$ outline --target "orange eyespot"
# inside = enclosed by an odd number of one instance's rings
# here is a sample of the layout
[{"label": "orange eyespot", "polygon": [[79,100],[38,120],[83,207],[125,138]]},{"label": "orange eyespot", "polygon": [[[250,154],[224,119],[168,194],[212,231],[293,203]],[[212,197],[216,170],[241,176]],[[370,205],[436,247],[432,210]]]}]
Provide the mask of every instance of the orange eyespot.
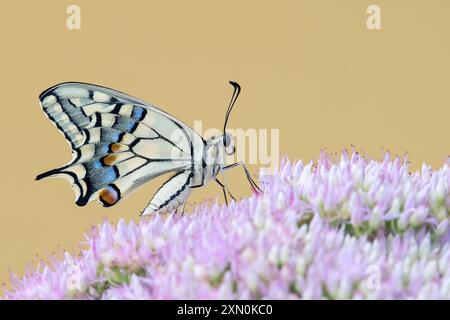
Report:
[{"label": "orange eyespot", "polygon": [[122,151],[126,149],[126,146],[123,144],[117,143],[113,143],[112,145],[111,143],[110,150],[113,152],[117,152]]},{"label": "orange eyespot", "polygon": [[103,162],[106,166],[110,166],[113,165],[117,158],[117,156],[113,154],[105,156],[102,160]]},{"label": "orange eyespot", "polygon": [[115,204],[119,199],[119,195],[117,191],[111,187],[109,186],[100,191],[99,195],[99,199],[104,206],[111,206]]}]

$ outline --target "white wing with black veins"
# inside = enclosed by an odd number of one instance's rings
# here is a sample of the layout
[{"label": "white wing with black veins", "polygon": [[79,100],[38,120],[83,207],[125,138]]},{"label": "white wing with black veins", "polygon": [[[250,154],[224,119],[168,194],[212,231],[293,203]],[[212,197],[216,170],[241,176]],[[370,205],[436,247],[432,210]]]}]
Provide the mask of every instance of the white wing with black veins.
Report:
[{"label": "white wing with black veins", "polygon": [[[192,166],[198,161],[204,145],[203,139],[188,126],[177,119],[152,105],[117,91],[96,85],[72,82],[57,85],[44,91],[39,98],[44,112],[63,134],[73,149],[73,160],[65,166],[37,175],[37,180],[50,176],[65,177],[72,185],[76,194],[76,203],[81,206],[98,197],[103,206],[111,206],[142,184],[162,174],[170,172],[182,173],[188,177],[192,177]],[[168,200],[181,189],[186,189],[191,179],[179,179],[183,185],[172,185],[173,190],[167,190]],[[162,199],[161,205],[167,202]]]}]

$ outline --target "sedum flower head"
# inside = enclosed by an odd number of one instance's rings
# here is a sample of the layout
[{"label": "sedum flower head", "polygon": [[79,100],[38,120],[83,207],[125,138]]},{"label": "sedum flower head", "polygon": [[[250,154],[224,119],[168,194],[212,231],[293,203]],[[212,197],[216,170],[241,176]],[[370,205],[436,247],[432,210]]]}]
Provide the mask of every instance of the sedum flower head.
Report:
[{"label": "sedum flower head", "polygon": [[338,161],[323,153],[317,161],[305,165],[301,162],[291,163],[286,158],[273,176],[260,176],[264,187],[264,195],[255,195],[228,206],[214,205],[210,207],[202,205],[191,214],[180,216],[155,216],[137,223],[121,221],[115,226],[105,221],[88,237],[89,249],[76,258],[66,254],[64,259],[30,272],[20,278],[12,276],[12,289],[4,294],[5,299],[257,299],[265,298],[274,299],[418,299],[450,298],[450,170],[448,162],[434,172],[425,164],[419,172],[409,172],[407,161],[387,155],[382,161],[366,159],[357,153],[349,154],[344,152]]}]

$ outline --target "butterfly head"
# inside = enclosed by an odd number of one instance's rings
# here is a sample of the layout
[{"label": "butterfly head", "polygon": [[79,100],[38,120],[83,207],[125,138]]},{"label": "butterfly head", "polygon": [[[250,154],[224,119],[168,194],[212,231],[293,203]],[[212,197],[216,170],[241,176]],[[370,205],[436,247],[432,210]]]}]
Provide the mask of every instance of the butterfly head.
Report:
[{"label": "butterfly head", "polygon": [[207,174],[213,177],[217,175],[221,168],[225,166],[225,161],[226,155],[231,155],[235,153],[235,148],[232,141],[232,137],[228,134],[224,135],[218,135],[210,137],[206,142],[206,147],[204,151],[204,162],[207,168]]},{"label": "butterfly head", "polygon": [[232,155],[235,153],[236,149],[234,145],[232,137],[227,133],[225,133],[222,137],[222,144],[226,154],[228,155]]},{"label": "butterfly head", "polygon": [[233,142],[233,138],[230,134],[226,133],[224,135],[214,136],[213,136],[206,141],[207,146],[207,150],[208,148],[210,153],[214,158],[227,154],[225,155],[232,155],[235,153],[236,149]]},{"label": "butterfly head", "polygon": [[226,112],[223,130],[223,135],[213,136],[206,141],[206,147],[204,155],[204,159],[208,167],[212,169],[212,175],[214,176],[218,173],[219,168],[225,165],[225,155],[233,155],[236,150],[234,145],[232,136],[226,132],[226,128],[229,116],[238,97],[241,89],[240,85],[236,82],[230,81],[230,83],[234,88],[233,94],[230,101],[228,108]]}]

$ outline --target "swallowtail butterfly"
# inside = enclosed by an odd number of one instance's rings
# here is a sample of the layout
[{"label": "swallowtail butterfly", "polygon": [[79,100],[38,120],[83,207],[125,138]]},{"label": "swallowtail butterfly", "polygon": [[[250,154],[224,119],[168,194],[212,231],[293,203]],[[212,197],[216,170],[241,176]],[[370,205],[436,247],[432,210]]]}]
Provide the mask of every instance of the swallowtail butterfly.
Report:
[{"label": "swallowtail butterfly", "polygon": [[168,173],[173,174],[156,192],[146,208],[141,214],[164,213],[175,210],[185,203],[191,189],[203,186],[210,180],[216,181],[222,189],[227,204],[227,193],[234,199],[224,183],[219,180],[218,173],[241,164],[253,191],[260,193],[260,189],[251,177],[245,165],[241,162],[224,166],[224,154],[233,154],[235,150],[230,135],[226,133],[226,127],[229,116],[241,89],[238,83],[229,81],[234,88],[232,97],[225,116],[223,135],[212,137],[206,140],[184,123],[155,106],[115,90],[96,85],[74,82],[62,83],[45,90],[39,97],[43,110],[48,117],[64,135],[72,148],[73,158],[68,164],[38,175],[36,180],[48,177],[62,177],[70,182],[76,194],[76,205],[83,206],[96,198],[105,207],[113,206],[138,187],[158,176]]}]

